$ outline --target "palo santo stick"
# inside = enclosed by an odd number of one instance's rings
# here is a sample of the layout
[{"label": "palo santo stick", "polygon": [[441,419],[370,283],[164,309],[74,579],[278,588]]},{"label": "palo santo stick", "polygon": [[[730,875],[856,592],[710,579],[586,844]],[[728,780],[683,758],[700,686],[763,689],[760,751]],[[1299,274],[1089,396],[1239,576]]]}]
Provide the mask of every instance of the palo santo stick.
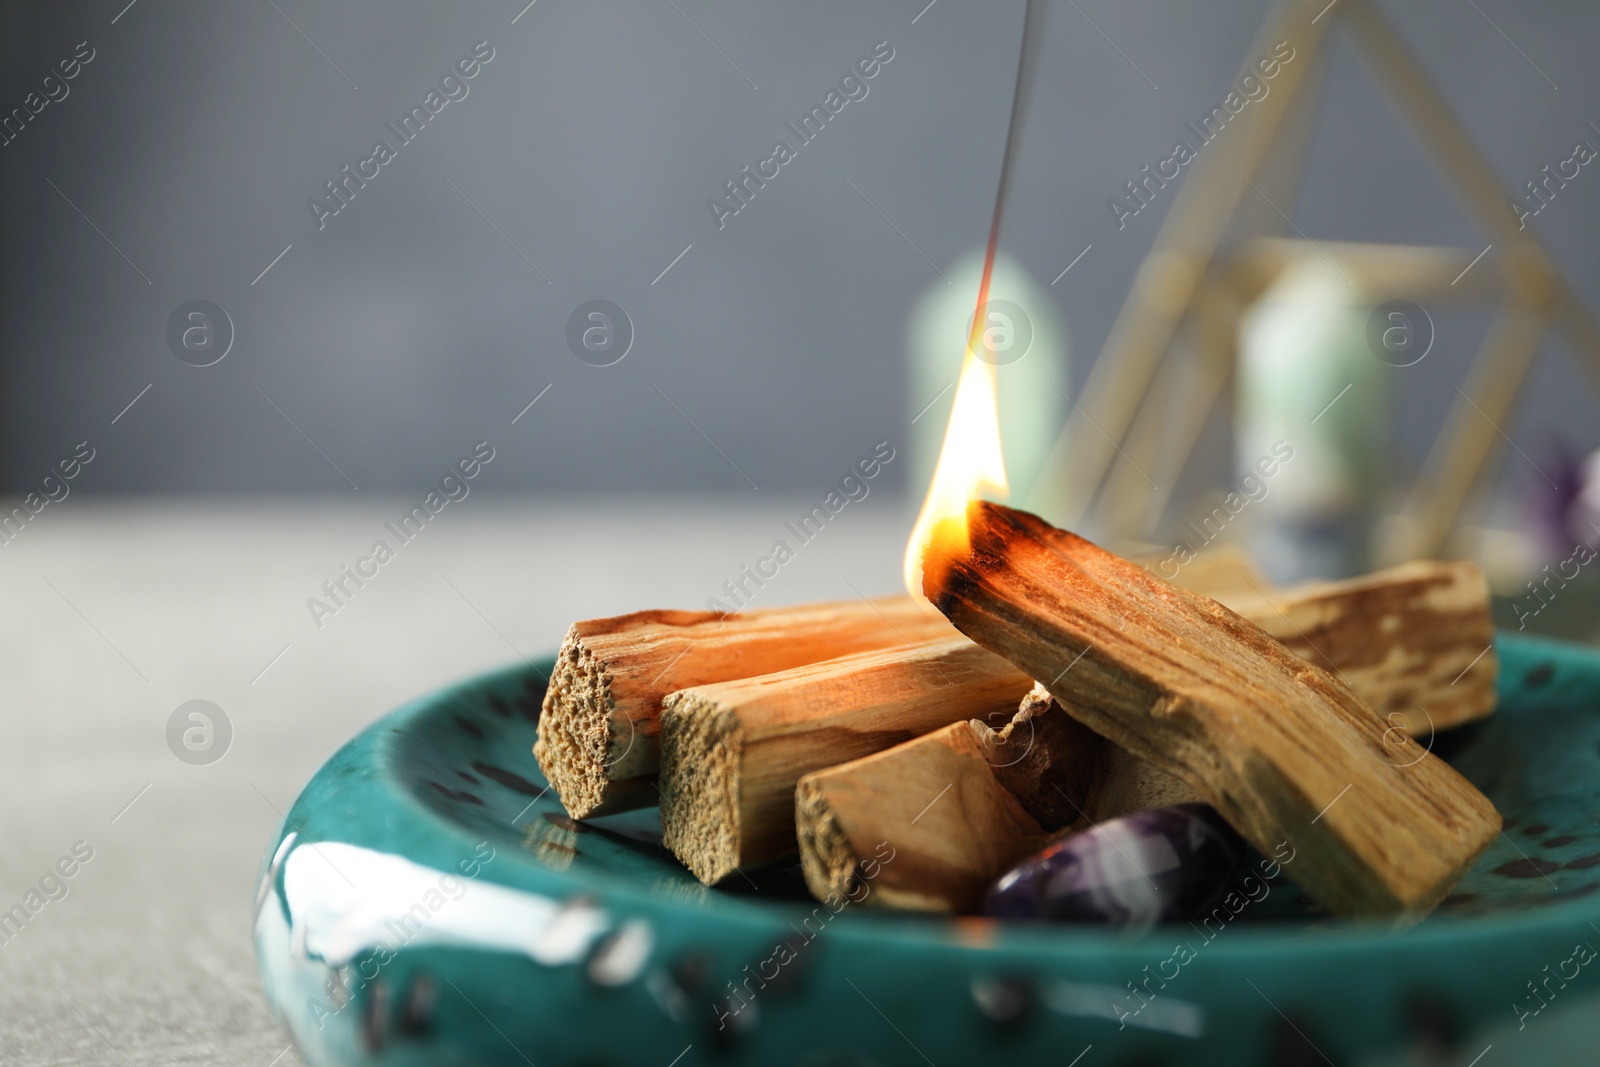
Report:
[{"label": "palo santo stick", "polygon": [[[910,910],[964,913],[976,910],[986,889],[1016,864],[1044,846],[1056,831],[1085,825],[1131,811],[1202,799],[1192,787],[1117,747],[1065,713],[1042,686],[1034,686],[1010,722],[998,732],[978,720],[958,723],[876,754],[804,775],[796,789],[795,816],[803,872],[809,889],[820,900],[836,894],[868,905]],[[864,879],[872,889],[865,897],[854,892]]]},{"label": "palo santo stick", "polygon": [[659,720],[661,701],[670,692],[692,686],[765,674],[856,652],[954,635],[948,624],[906,596],[869,602],[859,601],[762,610],[726,616],[713,612],[653,611],[574,623],[560,649],[540,718],[535,755],[570,816],[581,818],[654,805],[658,799],[655,782],[659,761]]},{"label": "palo santo stick", "polygon": [[[882,906],[912,910],[961,913],[976,910],[985,890],[1000,874],[1045,844],[1047,837],[1039,825],[998,781],[971,722],[958,722],[888,750],[804,776],[795,794],[794,815],[806,884],[814,896],[825,901],[832,894]],[[854,890],[864,877],[871,882],[871,894],[859,899]]]},{"label": "palo santo stick", "polygon": [[[1268,594],[1223,594],[1215,598],[1257,624],[1301,658],[1333,672],[1388,723],[1419,737],[1484,717],[1494,710],[1496,661],[1492,651],[1485,653],[1492,635],[1487,584],[1475,563],[1416,561],[1345,581],[1310,584]],[[1063,712],[1049,713],[1056,702],[1042,685],[1026,696],[1015,719],[999,732],[974,722],[998,779],[1048,830],[1068,825],[1073,811],[1096,823],[1140,810],[1205,799],[1194,787],[1116,745],[1104,741]]]},{"label": "palo santo stick", "polygon": [[[1336,675],[1387,724],[1419,738],[1489,716],[1496,705],[1497,660],[1493,650],[1488,584],[1475,563],[1415,561],[1351,579],[1276,589],[1251,572],[1241,556],[1228,556],[1205,576],[1225,580],[1210,596],[1265,630],[1296,655]],[[1056,737],[1064,732],[1059,716],[1043,715],[1044,703],[1029,717],[1026,699],[1012,730],[1049,729],[1027,758],[1032,762],[1070,760],[1079,766],[1078,776],[1095,784],[1071,795],[1095,823],[1134,811],[1203,799],[1191,786],[1112,744],[1091,758],[1094,745]],[[1044,819],[1028,799],[1029,783],[1005,782],[1030,811]],[[1029,697],[1036,702],[1049,702],[1049,693],[1041,687]],[[1043,799],[1063,803],[1059,791],[1046,787]]]},{"label": "palo santo stick", "polygon": [[1026,513],[976,501],[964,515],[936,526],[924,558],[923,592],[960,630],[1043,681],[1067,711],[1122,748],[1193,785],[1248,840],[1263,852],[1286,840],[1297,850],[1295,882],[1332,914],[1414,917],[1431,909],[1499,832],[1500,817],[1488,800],[1455,771],[1411,741],[1386,741],[1384,723],[1336,678],[1296,657],[1262,630],[1218,603],[1174,587],[1133,564]]},{"label": "palo santo stick", "polygon": [[1084,809],[1092,821],[1097,823],[1135,812],[1182,803],[1209,802],[1203,793],[1182,779],[1104,739],[1100,739],[1102,743],[1099,755],[1101,768],[1096,790],[1085,798]]},{"label": "palo santo stick", "polygon": [[1488,717],[1496,706],[1497,657],[1492,649],[1493,626],[1488,585],[1480,567],[1468,561],[1414,561],[1346,580],[1309,583],[1287,588],[1276,587],[1254,570],[1247,557],[1234,546],[1221,546],[1201,554],[1180,568],[1173,558],[1140,560],[1151,570],[1182,588],[1213,598],[1266,630],[1298,655],[1341,677],[1384,721],[1419,737]]},{"label": "palo santo stick", "polygon": [[1349,580],[1306,585],[1251,598],[1248,594],[1220,595],[1215,598],[1252,621],[1299,656],[1340,677],[1384,720],[1418,737],[1487,717],[1496,707],[1497,658],[1492,648],[1493,630],[1487,581],[1475,563],[1415,561]]},{"label": "palo santo stick", "polygon": [[1045,829],[1053,832],[1078,822],[1097,821],[1091,802],[1104,790],[1109,764],[1107,750],[1113,747],[1077,720],[1057,709],[1055,700],[1042,685],[1035,683],[1009,722],[997,731],[975,718],[968,723],[997,782]]},{"label": "palo santo stick", "polygon": [[743,866],[780,858],[795,851],[794,788],[803,774],[880,751],[970,716],[1009,712],[1033,682],[1008,663],[959,636],[915,645],[853,655],[754,678],[697,687],[669,695],[662,715],[661,800],[664,842],[703,883],[714,884]]},{"label": "palo santo stick", "polygon": [[[1185,802],[1206,802],[1194,787],[1098,735],[1064,711],[1045,687],[1036,683],[1010,724],[1000,731],[991,731],[975,721],[972,725],[999,780],[1048,830],[1064,827],[1081,818],[1085,823],[1096,823],[1128,813]],[[1026,749],[1025,755],[1015,756],[1016,749]]]}]

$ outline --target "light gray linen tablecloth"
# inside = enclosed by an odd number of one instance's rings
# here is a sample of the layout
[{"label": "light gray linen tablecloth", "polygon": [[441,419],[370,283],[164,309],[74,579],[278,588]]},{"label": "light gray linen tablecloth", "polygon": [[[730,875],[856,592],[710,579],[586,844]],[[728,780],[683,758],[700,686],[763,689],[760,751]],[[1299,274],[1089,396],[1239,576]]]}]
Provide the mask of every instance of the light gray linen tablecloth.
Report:
[{"label": "light gray linen tablecloth", "polygon": [[[218,502],[187,498],[106,503],[76,495],[48,507],[0,553],[0,912],[20,903],[79,841],[94,852],[69,878],[46,881],[53,895],[0,950],[0,1065],[288,1067],[301,1063],[268,1011],[256,973],[249,926],[257,864],[299,789],[336,747],[367,723],[415,695],[479,671],[553,650],[570,620],[653,606],[698,607],[767,550],[809,502],[752,492],[742,500],[500,501],[476,494],[449,507],[318,629],[305,602],[369,548],[414,500],[373,495]],[[878,494],[844,511],[758,594],[759,605],[896,592],[907,520],[902,501]],[[220,705],[235,732],[227,755],[208,766],[184,764],[167,747],[166,722],[179,705],[198,698]]]}]

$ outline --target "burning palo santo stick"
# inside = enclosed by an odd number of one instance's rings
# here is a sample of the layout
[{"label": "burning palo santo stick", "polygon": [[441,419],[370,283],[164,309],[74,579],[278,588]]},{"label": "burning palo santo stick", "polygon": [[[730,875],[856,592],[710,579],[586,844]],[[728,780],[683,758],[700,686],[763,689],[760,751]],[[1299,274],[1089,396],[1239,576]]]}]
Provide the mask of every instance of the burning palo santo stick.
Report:
[{"label": "burning palo santo stick", "polygon": [[668,696],[661,723],[661,800],[664,842],[702,882],[713,885],[742,867],[781,858],[795,852],[794,787],[804,773],[865,756],[974,715],[1009,714],[1033,681],[998,657],[958,636],[915,645],[853,655],[757,677],[688,689]]},{"label": "burning palo santo stick", "polygon": [[[1241,564],[1229,563],[1226,573],[1239,580],[1220,589],[1214,598],[1266,631],[1298,656],[1341,677],[1353,693],[1396,729],[1421,737],[1488,716],[1494,710],[1496,664],[1487,583],[1478,565],[1463,561],[1415,561],[1351,579],[1276,589]],[[1036,684],[1011,722],[998,731],[973,720],[998,779],[1049,830],[1072,822],[1066,806],[1096,822],[1134,811],[1203,799],[1191,786],[1102,739],[1065,713],[1045,714],[1056,702],[1047,689]]]},{"label": "burning palo santo stick", "polygon": [[649,611],[573,624],[561,647],[543,707],[534,754],[571,817],[582,818],[657,804],[655,778],[659,763],[659,718],[662,699],[672,690],[770,673],[847,654],[953,635],[950,625],[907,597],[868,602],[829,603],[755,611],[728,616],[712,612]]},{"label": "burning palo santo stick", "polygon": [[1131,563],[1026,513],[977,501],[934,527],[923,557],[922,589],[931,602],[972,639],[1041,679],[1069,712],[1134,755],[1190,783],[1257,848],[1267,850],[1287,839],[1298,851],[1296,882],[1314,899],[1334,914],[1414,917],[1431,909],[1499,832],[1501,818],[1487,799],[1452,769],[1413,742],[1387,739],[1385,724],[1336,678],[1298,658],[1256,626],[1212,601],[1176,588]]}]

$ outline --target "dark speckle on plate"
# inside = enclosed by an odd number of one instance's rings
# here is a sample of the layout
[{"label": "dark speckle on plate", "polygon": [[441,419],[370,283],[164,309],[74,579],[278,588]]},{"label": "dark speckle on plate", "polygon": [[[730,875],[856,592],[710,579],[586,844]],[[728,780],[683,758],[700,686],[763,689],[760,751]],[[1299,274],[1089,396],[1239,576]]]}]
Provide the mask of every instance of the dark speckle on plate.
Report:
[{"label": "dark speckle on plate", "polygon": [[1403,1009],[1407,1026],[1414,1034],[1427,1062],[1435,1062],[1448,1058],[1448,1054],[1459,1046],[1465,1033],[1459,1015],[1449,1002],[1430,992],[1416,992],[1406,998]]},{"label": "dark speckle on plate", "polygon": [[1270,1030],[1270,1052],[1266,1062],[1275,1067],[1307,1067],[1324,1062],[1328,1057],[1320,1050],[1331,1047],[1327,1037],[1321,1034],[1311,1035],[1316,1031],[1310,1020],[1291,1009],[1288,1014],[1280,1013],[1268,1023]]},{"label": "dark speckle on plate", "polygon": [[388,994],[388,985],[380,978],[371,985],[364,1003],[361,1024],[362,1043],[368,1053],[376,1053],[383,1048]]},{"label": "dark speckle on plate", "polygon": [[418,973],[412,980],[404,996],[396,1022],[397,1032],[408,1037],[421,1037],[431,1029],[437,996],[437,984],[430,974]]},{"label": "dark speckle on plate", "polygon": [[1600,885],[1590,884],[1551,892],[1534,902],[1540,905],[1546,905],[1559,904],[1569,900],[1588,896],[1600,889]]},{"label": "dark speckle on plate", "polygon": [[1529,836],[1539,836],[1549,831],[1548,825],[1541,823],[1534,823],[1524,827],[1522,832]]},{"label": "dark speckle on plate", "polygon": [[482,784],[480,780],[471,774],[457,769],[456,773],[459,778],[468,783],[474,785]]},{"label": "dark speckle on plate", "polygon": [[1025,1022],[1037,1006],[1038,998],[1033,981],[1024,975],[980,976],[973,977],[970,984],[972,996],[979,1010],[985,1018],[1003,1030],[1013,1030]]},{"label": "dark speckle on plate", "polygon": [[474,794],[465,790],[454,790],[435,781],[429,780],[426,784],[451,800],[467,803],[477,806],[485,806],[484,801]]},{"label": "dark speckle on plate", "polygon": [[480,740],[485,737],[482,727],[461,715],[457,715],[453,718],[456,723],[463,731]]},{"label": "dark speckle on plate", "polygon": [[1569,861],[1564,865],[1570,869],[1588,869],[1596,866],[1600,866],[1600,853],[1595,853]]},{"label": "dark speckle on plate", "polygon": [[1524,675],[1523,684],[1530,689],[1538,689],[1548,685],[1555,675],[1555,664],[1546,661],[1537,664]]},{"label": "dark speckle on plate", "polygon": [[1549,848],[1557,848],[1565,846],[1578,839],[1572,835],[1562,835],[1545,840],[1542,845]]},{"label": "dark speckle on plate", "polygon": [[471,765],[479,774],[513,790],[532,796],[542,795],[546,790],[521,775],[481,762],[475,762]]},{"label": "dark speckle on plate", "polygon": [[703,993],[711,974],[711,960],[701,952],[690,950],[673,962],[667,971],[666,976],[677,992],[689,999],[698,999]]},{"label": "dark speckle on plate", "polygon": [[1493,869],[1494,873],[1511,878],[1533,878],[1545,876],[1559,869],[1561,865],[1547,860],[1536,858],[1525,858],[1505,863]]}]

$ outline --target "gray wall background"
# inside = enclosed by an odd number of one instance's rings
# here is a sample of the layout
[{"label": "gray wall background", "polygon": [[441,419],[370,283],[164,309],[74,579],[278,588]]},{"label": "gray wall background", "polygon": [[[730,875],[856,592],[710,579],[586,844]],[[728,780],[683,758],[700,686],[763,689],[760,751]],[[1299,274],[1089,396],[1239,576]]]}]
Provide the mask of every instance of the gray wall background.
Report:
[{"label": "gray wall background", "polygon": [[[0,489],[25,491],[84,438],[99,451],[78,491],[315,491],[412,490],[436,479],[479,438],[500,450],[480,488],[548,491],[725,490],[821,490],[876,439],[902,439],[913,409],[903,387],[905,312],[941,269],[985,239],[1023,6],[962,0],[744,5],[711,0],[586,3],[504,0],[438,3],[98,0],[92,3],[10,3],[0,15],[6,111],[86,39],[97,56],[0,156],[3,376]],[[1171,195],[1117,231],[1105,200],[1225,94],[1267,3],[1051,2],[1006,247],[1045,284],[1088,244],[1094,249],[1051,293],[1071,326],[1076,379],[1100,345]],[[1600,10],[1579,3],[1421,0],[1384,5],[1509,185],[1564,157],[1600,112]],[[1356,58],[1340,43],[1296,223],[1313,237],[1482,244]],[[357,159],[479,39],[496,51],[463,100],[452,104],[320,233],[306,201]],[[705,204],[882,39],[896,54],[869,87],[720,233]],[[1397,380],[1404,414],[1401,466],[1414,462],[1440,421],[1482,325],[1459,315],[1442,324],[1438,352]],[[1583,448],[1600,444],[1593,394],[1565,354],[1543,360],[1511,434],[1532,451],[1552,432]],[[1535,223],[1594,307],[1600,307],[1600,174],[1586,170]],[[206,369],[180,363],[164,342],[168,314],[193,297],[221,303],[238,331],[228,358]],[[568,315],[594,297],[624,306],[637,330],[631,354],[608,369],[580,363],[564,343]],[[548,384],[550,391],[514,426],[510,420]]]}]

